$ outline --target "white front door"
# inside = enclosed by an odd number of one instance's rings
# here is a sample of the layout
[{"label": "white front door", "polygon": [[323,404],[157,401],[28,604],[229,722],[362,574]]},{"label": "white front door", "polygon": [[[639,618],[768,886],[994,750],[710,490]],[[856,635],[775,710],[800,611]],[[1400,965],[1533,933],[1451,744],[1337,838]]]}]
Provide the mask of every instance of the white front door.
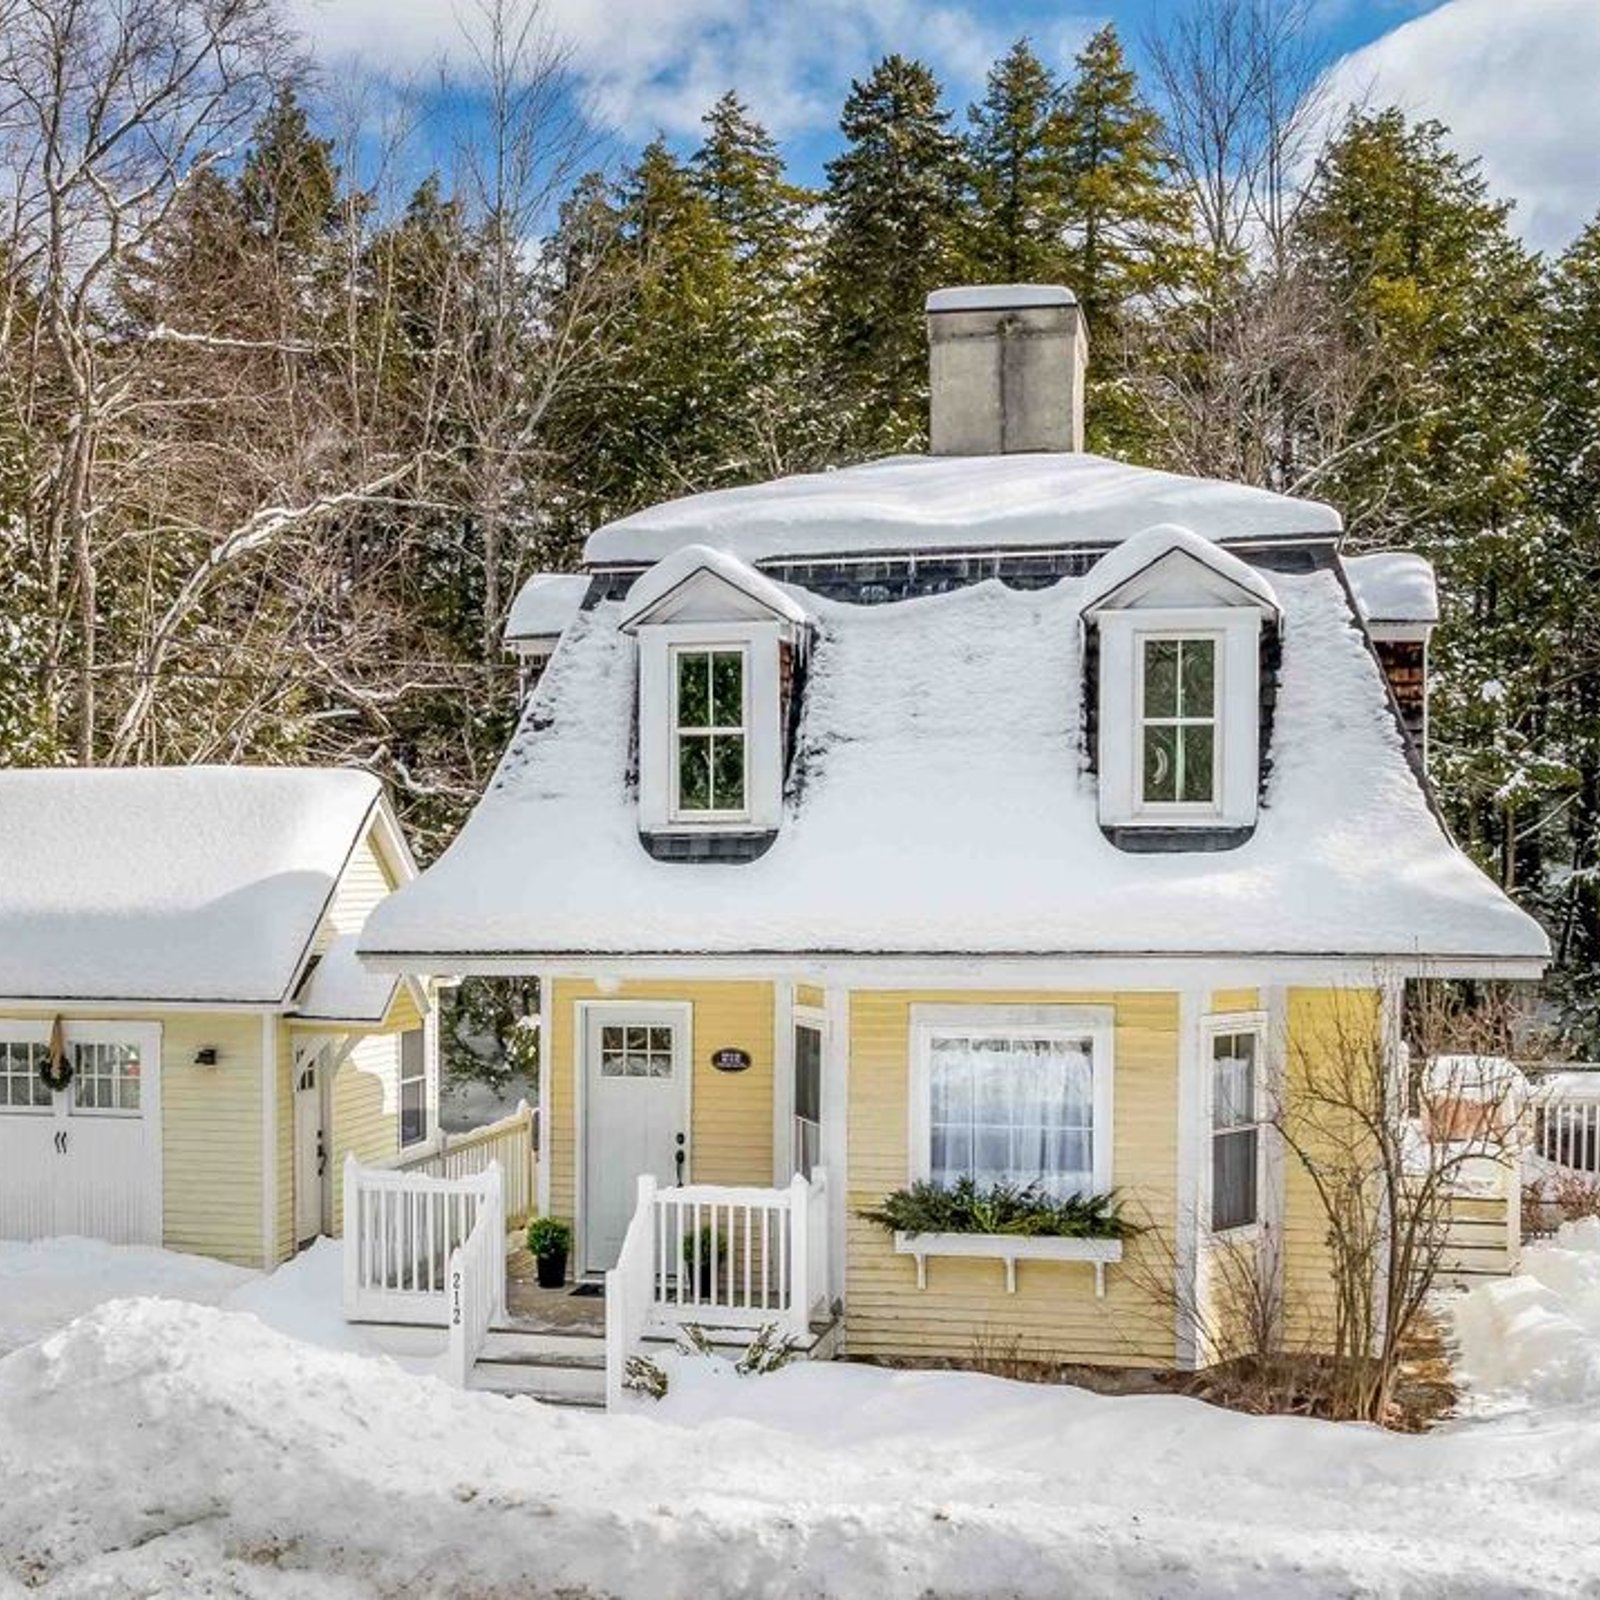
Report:
[{"label": "white front door", "polygon": [[689,1006],[597,1003],[584,1007],[584,1060],[585,1118],[583,1198],[583,1270],[593,1274],[614,1265],[635,1207],[638,1176],[649,1173],[664,1187],[689,1180]]},{"label": "white front door", "polygon": [[330,1052],[324,1047],[297,1051],[294,1099],[295,1237],[298,1245],[304,1246],[326,1231],[328,1136],[326,1113]]},{"label": "white front door", "polygon": [[0,1043],[0,1237],[31,1238],[73,1234],[124,1244],[161,1245],[163,1219],[160,1096],[160,1028],[152,1025],[86,1022],[65,1024],[65,1048],[73,1075],[64,1090],[51,1092],[38,1076],[48,1052],[49,1024],[8,1025]]}]

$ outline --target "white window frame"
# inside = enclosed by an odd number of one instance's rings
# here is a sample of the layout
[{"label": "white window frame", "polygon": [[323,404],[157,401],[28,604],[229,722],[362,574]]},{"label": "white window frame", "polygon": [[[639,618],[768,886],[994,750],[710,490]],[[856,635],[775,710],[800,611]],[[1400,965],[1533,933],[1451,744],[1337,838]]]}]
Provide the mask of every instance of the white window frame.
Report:
[{"label": "white window frame", "polygon": [[[138,1118],[143,1116],[147,1081],[148,1047],[144,1038],[136,1036],[138,1029],[125,1034],[69,1038],[67,1048],[73,1059],[74,1074],[65,1091],[68,1101],[68,1114],[75,1117],[114,1118]],[[82,1047],[107,1046],[131,1047],[137,1052],[139,1063],[139,1105],[135,1107],[84,1105],[78,1098],[82,1077],[78,1064],[77,1051]]]},{"label": "white window frame", "polygon": [[[1097,616],[1100,642],[1098,753],[1099,817],[1104,826],[1252,826],[1257,818],[1259,781],[1259,656],[1262,613],[1255,605],[1108,609]],[[1215,638],[1216,711],[1213,767],[1214,803],[1143,801],[1143,702],[1144,642],[1151,638]]]},{"label": "white window frame", "polygon": [[[403,1029],[395,1035],[395,1061],[397,1108],[397,1130],[399,1149],[410,1151],[426,1146],[437,1134],[437,1106],[430,1092],[429,1038],[426,1026],[420,1025],[414,1029]],[[408,1140],[404,1137],[405,1119],[405,1090],[408,1084],[421,1084],[423,1105],[424,1130],[420,1138]],[[419,1054],[420,1074],[408,1076],[406,1070],[405,1036],[414,1032],[419,1036]]]},{"label": "white window frame", "polygon": [[1091,1189],[1102,1194],[1114,1187],[1114,1011],[1108,1007],[1058,1006],[960,1006],[912,1005],[908,1167],[912,1182],[927,1181],[931,1175],[931,1046],[935,1037],[972,1036],[1043,1038],[1088,1042],[1091,1049],[1093,1127],[1091,1131]]},{"label": "white window frame", "polygon": [[[1211,818],[1220,814],[1223,779],[1222,764],[1226,661],[1226,635],[1218,630],[1140,629],[1135,657],[1137,682],[1135,697],[1136,725],[1134,740],[1134,806],[1140,815],[1164,818]],[[1145,732],[1150,725],[1171,727],[1208,726],[1212,729],[1211,797],[1203,801],[1152,801],[1145,797]],[[1151,718],[1147,713],[1146,702],[1149,645],[1159,642],[1169,642],[1182,645],[1206,642],[1213,646],[1213,692],[1209,718],[1181,716]]]},{"label": "white window frame", "polygon": [[[750,648],[747,642],[725,645],[679,641],[668,645],[670,792],[669,816],[675,825],[747,823],[750,816],[751,776],[750,697]],[[740,738],[742,745],[742,790],[746,804],[736,809],[685,809],[681,800],[681,748],[683,737],[711,740],[719,736]],[[703,728],[685,730],[680,720],[679,691],[681,659],[687,656],[714,657],[719,654],[737,656],[740,663],[740,720],[737,726],[709,723]],[[708,710],[715,688],[708,685]],[[711,779],[714,788],[714,769]]]},{"label": "white window frame", "polygon": [[[25,1108],[0,1106],[0,1116],[54,1116],[61,1101],[60,1112],[70,1117],[97,1119],[147,1119],[159,1123],[161,1115],[162,1028],[159,1024],[64,1018],[63,1027],[64,1042],[69,1053],[79,1044],[119,1044],[136,1046],[140,1054],[140,1106],[136,1108],[97,1108],[78,1105],[76,1095],[76,1074],[64,1090],[52,1093],[50,1104]],[[0,1019],[0,1041],[47,1045],[53,1026],[49,1020]]]},{"label": "white window frame", "polygon": [[[1203,1141],[1202,1174],[1202,1211],[1206,1233],[1212,1237],[1244,1242],[1260,1233],[1266,1219],[1269,1201],[1268,1131],[1270,1067],[1268,1057],[1269,1024],[1264,1010],[1235,1013],[1210,1013],[1201,1020],[1201,1064],[1204,1080],[1201,1128]],[[1213,1227],[1214,1184],[1215,1098],[1214,1050],[1217,1038],[1248,1033],[1255,1038],[1256,1216],[1250,1221],[1221,1229]]]},{"label": "white window frame", "polygon": [[[690,623],[650,623],[638,627],[639,675],[639,820],[645,833],[764,832],[778,828],[783,778],[780,676],[781,625],[776,621],[696,622]],[[681,652],[738,651],[744,652],[745,808],[740,813],[681,812],[677,805],[676,657]]]},{"label": "white window frame", "polygon": [[[17,1024],[0,1024],[0,1045],[15,1045],[48,1049],[49,1025]],[[23,1105],[0,1103],[0,1117],[53,1117],[55,1113],[55,1092],[47,1089],[43,1103]]]}]

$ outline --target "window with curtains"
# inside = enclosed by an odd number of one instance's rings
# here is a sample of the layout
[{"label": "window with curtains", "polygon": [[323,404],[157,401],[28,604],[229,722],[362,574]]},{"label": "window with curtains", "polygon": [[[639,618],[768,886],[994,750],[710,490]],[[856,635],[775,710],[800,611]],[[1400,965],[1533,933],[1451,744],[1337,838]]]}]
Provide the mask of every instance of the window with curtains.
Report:
[{"label": "window with curtains", "polygon": [[1106,1187],[1108,1169],[1096,1141],[1108,1139],[1109,1130],[1096,1128],[1096,1043],[1093,1034],[1023,1027],[1015,1029],[934,1029],[927,1034],[925,1045],[929,1178],[944,1186],[968,1176],[981,1186],[1038,1184],[1045,1193],[1061,1198]]},{"label": "window with curtains", "polygon": [[1212,1132],[1211,1227],[1217,1232],[1247,1226],[1259,1221],[1259,1035],[1253,1030],[1214,1033],[1211,1040]]}]

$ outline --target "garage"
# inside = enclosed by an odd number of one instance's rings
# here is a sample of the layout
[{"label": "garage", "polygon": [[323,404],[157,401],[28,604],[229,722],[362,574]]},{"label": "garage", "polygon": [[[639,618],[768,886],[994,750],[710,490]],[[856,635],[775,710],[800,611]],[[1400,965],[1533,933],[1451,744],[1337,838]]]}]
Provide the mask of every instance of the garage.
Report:
[{"label": "garage", "polygon": [[51,1021],[0,1020],[0,1237],[27,1239],[69,1234],[95,1237],[115,1243],[161,1245],[163,1224],[160,1095],[161,1028],[155,1024],[57,1018]]}]

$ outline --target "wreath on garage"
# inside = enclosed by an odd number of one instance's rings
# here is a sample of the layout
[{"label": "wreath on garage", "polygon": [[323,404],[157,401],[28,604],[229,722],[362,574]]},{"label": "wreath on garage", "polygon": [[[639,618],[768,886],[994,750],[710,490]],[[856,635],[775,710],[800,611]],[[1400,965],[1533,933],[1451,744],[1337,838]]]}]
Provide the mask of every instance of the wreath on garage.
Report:
[{"label": "wreath on garage", "polygon": [[59,1092],[67,1088],[73,1076],[73,1067],[65,1043],[62,1022],[58,1016],[54,1022],[45,1056],[39,1068],[39,1075],[44,1084],[54,1092]]}]

